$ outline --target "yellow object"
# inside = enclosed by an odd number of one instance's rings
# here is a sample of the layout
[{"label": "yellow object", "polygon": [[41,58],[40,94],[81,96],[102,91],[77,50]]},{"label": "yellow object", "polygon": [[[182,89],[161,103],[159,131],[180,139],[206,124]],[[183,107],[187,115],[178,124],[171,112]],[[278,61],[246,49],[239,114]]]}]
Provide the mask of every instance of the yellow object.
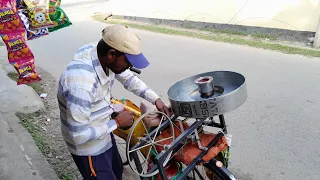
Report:
[{"label": "yellow object", "polygon": [[[125,104],[123,103],[121,102],[123,101],[117,100],[112,99],[111,102],[114,104],[118,103],[119,104],[123,104],[126,110],[133,112],[135,116],[136,116],[140,117],[141,115],[140,109],[130,101],[128,100],[127,99]],[[129,106],[126,104],[130,104]],[[134,108],[132,107],[133,105],[134,107]]]},{"label": "yellow object", "polygon": [[[125,101],[118,100],[116,99],[112,99],[111,102],[112,103],[114,104],[119,103],[124,105],[125,109],[134,113],[134,123],[138,120],[141,115],[141,113],[140,108],[135,105],[134,103],[129,100],[126,99]],[[140,141],[137,139],[140,137],[144,137],[145,133],[146,135],[146,130],[143,124],[142,125],[142,121],[140,121],[136,126],[131,138],[130,145],[133,146]],[[112,132],[119,137],[127,141],[128,134],[130,133],[131,129],[131,128],[127,130],[117,129]],[[145,148],[141,149],[141,151],[144,155],[147,155],[149,148]]]}]

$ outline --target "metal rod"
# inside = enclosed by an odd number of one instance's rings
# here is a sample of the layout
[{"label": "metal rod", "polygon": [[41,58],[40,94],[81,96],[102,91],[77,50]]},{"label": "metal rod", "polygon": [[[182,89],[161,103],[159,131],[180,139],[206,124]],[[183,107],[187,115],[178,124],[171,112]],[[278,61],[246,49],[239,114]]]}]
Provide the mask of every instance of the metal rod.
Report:
[{"label": "metal rod", "polygon": [[[136,144],[131,148],[130,147],[130,151],[131,149],[135,149],[140,147],[144,145],[149,141],[149,137],[144,137],[142,138],[141,138],[140,142]],[[159,130],[161,131],[166,128],[170,125],[169,121],[166,121],[160,125],[160,129]],[[149,134],[150,138],[153,138],[156,134],[156,129],[158,128],[156,128],[150,133]],[[170,120],[172,121],[176,120],[178,117],[179,116],[175,116]]]},{"label": "metal rod", "polygon": [[[193,178],[196,179],[195,177],[195,173],[193,169],[192,173],[193,171]],[[195,169],[196,169],[196,168],[195,167]]]},{"label": "metal rod", "polygon": [[215,127],[223,129],[222,125],[219,123],[212,122],[208,124],[208,126]]},{"label": "metal rod", "polygon": [[218,162],[215,158],[211,159],[208,163],[204,164],[204,166],[211,170],[211,171],[219,177],[219,179],[224,180],[234,180],[236,179],[230,171],[225,167],[224,166],[218,167],[217,164],[221,164],[216,162]]},{"label": "metal rod", "polygon": [[194,171],[196,171],[197,174],[201,180],[205,180],[203,176],[201,174],[197,168],[195,168]]},{"label": "metal rod", "polygon": [[134,152],[131,154],[134,161],[136,165],[138,172],[141,173],[142,171],[142,166],[141,166],[139,158],[137,152]]},{"label": "metal rod", "polygon": [[[140,143],[138,143],[132,147],[131,146],[130,150],[134,149],[139,148],[142,146],[144,146],[147,142],[148,141],[149,141],[149,137],[145,137],[140,140]],[[160,131],[166,128],[170,125],[170,122],[169,121],[165,121],[165,122],[161,124],[159,129]],[[138,172],[140,172],[141,174],[142,169],[139,159],[137,162],[135,158],[134,160],[135,164],[136,164]],[[152,138],[154,138],[152,137],[156,135],[157,128],[153,129],[151,133],[149,133],[150,138]],[[155,171],[156,169],[157,171],[157,166],[154,166],[150,171],[149,169],[148,173],[151,173]],[[179,116],[174,116],[171,120],[171,121],[175,121],[178,117]],[[137,153],[135,152],[137,151],[133,152],[133,153]],[[136,156],[138,155],[136,154],[135,154]],[[138,169],[139,166],[140,169]],[[150,139],[151,140],[153,139]]]},{"label": "metal rod", "polygon": [[[158,170],[158,165],[157,164],[151,168],[148,172],[148,174],[150,174],[155,171]],[[180,148],[184,146],[185,145],[181,143],[178,145],[179,146],[174,149],[177,150],[182,149]],[[174,154],[174,153],[173,152],[173,154]]]},{"label": "metal rod", "polygon": [[[191,133],[193,131],[200,125],[202,124],[205,119],[197,119],[194,123],[177,138],[171,143],[169,147],[165,152],[161,152],[156,158],[155,160],[156,162],[154,167],[150,169],[148,173],[156,170],[159,169],[159,172],[163,180],[167,180],[167,176],[165,170],[163,166],[164,161],[171,151],[174,152],[171,154],[174,154],[182,147],[181,142],[183,142]],[[175,120],[177,118],[176,116]]]},{"label": "metal rod", "polygon": [[220,123],[222,127],[224,133],[227,134],[227,130],[225,122],[224,115],[222,114],[223,115],[219,115]]},{"label": "metal rod", "polygon": [[[214,146],[223,135],[223,133],[219,132],[214,139],[210,142],[208,146],[208,150],[203,150],[192,162],[183,172],[183,173],[178,176],[176,180],[184,180],[187,175],[191,172],[198,163],[202,161],[202,157],[206,154],[209,149]],[[167,180],[166,178],[165,180]]]}]

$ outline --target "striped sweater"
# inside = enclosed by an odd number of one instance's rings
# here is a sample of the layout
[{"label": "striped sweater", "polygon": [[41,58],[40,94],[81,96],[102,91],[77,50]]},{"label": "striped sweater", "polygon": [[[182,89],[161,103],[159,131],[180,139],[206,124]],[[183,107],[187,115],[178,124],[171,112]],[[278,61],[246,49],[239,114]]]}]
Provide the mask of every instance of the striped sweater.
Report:
[{"label": "striped sweater", "polygon": [[110,101],[111,89],[115,78],[128,90],[154,104],[154,102],[160,97],[129,70],[127,70],[120,74],[114,74],[110,69],[107,77],[97,57],[97,43],[90,43],[80,48],[75,54],[72,61],[68,65],[66,69],[62,74],[59,81],[58,92],[57,96],[60,110],[61,128],[61,132],[69,150],[72,154],[80,156],[94,156],[102,153],[112,147],[111,137],[110,135],[117,127],[115,120],[111,119],[111,115],[113,111],[113,107]]}]

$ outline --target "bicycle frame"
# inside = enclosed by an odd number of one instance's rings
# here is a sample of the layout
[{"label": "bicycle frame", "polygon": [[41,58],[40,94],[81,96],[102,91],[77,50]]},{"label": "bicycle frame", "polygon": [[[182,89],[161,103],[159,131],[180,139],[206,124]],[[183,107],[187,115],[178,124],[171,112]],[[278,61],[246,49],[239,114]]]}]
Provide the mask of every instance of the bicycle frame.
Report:
[{"label": "bicycle frame", "polygon": [[[203,162],[202,158],[207,152],[207,151],[217,143],[218,139],[226,133],[227,133],[227,129],[225,123],[224,116],[219,114],[220,123],[213,123],[207,124],[208,126],[220,128],[223,130],[224,133],[220,132],[216,136],[209,144],[206,150],[202,150],[202,151],[184,171],[175,180],[182,180],[186,178],[191,171],[195,169],[195,167],[201,163],[215,174],[222,180],[235,180],[235,178],[232,174],[227,168],[223,166],[221,162],[213,159],[208,162]],[[168,180],[163,164],[166,158],[172,150],[173,154],[179,150],[184,144],[185,140],[187,140],[189,135],[190,135],[200,126],[204,124],[205,119],[196,119],[196,121],[178,137],[171,143],[169,147],[165,152],[162,152],[155,158],[156,164],[148,173],[151,173],[158,169],[161,177],[164,180]],[[137,159],[137,155],[133,155],[132,159],[133,158],[137,167],[138,171],[141,172],[142,168]],[[165,129],[169,126],[169,122],[165,120],[165,122],[161,124],[159,129],[160,131]],[[146,143],[139,143],[132,147],[132,149],[138,148],[144,145]],[[153,130],[150,134],[150,138],[153,138],[155,136],[156,130]],[[145,136],[141,142],[147,142],[149,138]],[[179,116],[174,116],[170,121],[175,121]],[[145,178],[140,178],[143,179]]]}]

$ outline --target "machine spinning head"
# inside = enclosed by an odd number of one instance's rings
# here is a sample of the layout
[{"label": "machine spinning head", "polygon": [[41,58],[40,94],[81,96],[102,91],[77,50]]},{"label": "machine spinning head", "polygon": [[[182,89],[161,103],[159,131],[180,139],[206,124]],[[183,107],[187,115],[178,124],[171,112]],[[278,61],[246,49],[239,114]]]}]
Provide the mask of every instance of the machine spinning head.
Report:
[{"label": "machine spinning head", "polygon": [[208,98],[212,96],[214,94],[214,90],[213,77],[209,76],[204,76],[206,77],[201,77],[195,80],[195,83],[198,85],[199,89],[199,93],[200,93],[202,98]]}]

